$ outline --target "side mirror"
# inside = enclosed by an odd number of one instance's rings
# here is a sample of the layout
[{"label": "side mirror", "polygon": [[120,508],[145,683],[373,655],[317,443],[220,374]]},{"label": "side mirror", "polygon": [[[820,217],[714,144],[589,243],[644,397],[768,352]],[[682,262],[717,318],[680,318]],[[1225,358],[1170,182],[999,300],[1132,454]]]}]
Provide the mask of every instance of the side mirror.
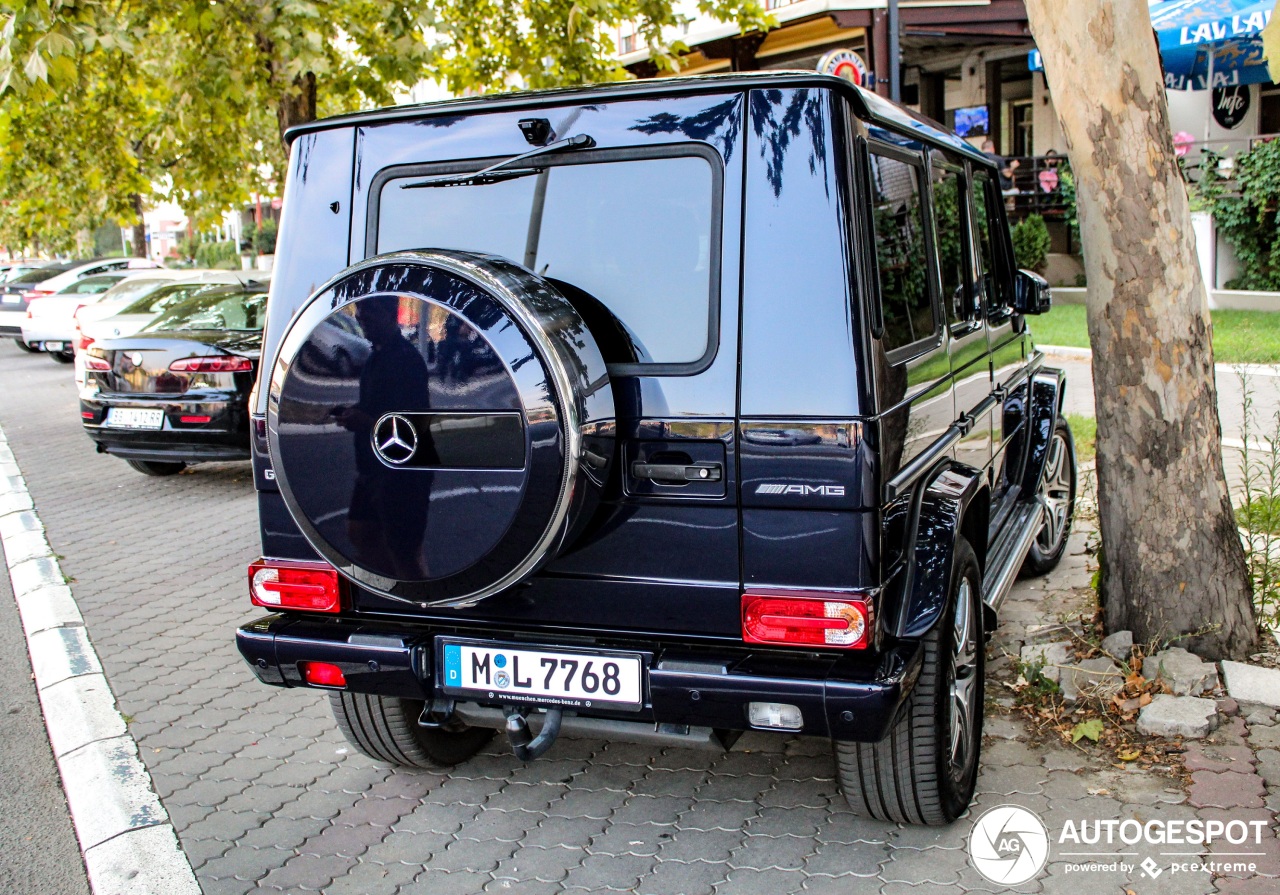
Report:
[{"label": "side mirror", "polygon": [[1019,314],[1028,315],[1037,315],[1049,311],[1052,303],[1050,286],[1044,278],[1033,272],[1026,270],[1019,270],[1016,275],[1014,293],[1014,311]]}]

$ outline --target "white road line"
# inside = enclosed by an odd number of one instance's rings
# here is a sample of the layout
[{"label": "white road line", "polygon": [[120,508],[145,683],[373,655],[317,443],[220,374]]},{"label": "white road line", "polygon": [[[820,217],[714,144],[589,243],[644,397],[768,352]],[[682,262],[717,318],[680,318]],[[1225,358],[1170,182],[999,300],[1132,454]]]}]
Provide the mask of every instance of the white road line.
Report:
[{"label": "white road line", "polygon": [[199,895],[200,888],[120,712],[73,596],[47,540],[23,477],[0,429],[0,537],[27,642],[51,746],[55,756],[94,895]]}]

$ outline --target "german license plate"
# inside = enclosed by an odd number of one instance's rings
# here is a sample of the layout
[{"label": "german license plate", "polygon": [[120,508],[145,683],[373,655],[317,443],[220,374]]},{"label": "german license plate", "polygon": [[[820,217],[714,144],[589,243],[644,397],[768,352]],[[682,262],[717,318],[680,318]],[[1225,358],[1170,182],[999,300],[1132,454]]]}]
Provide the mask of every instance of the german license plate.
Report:
[{"label": "german license plate", "polygon": [[109,427],[137,429],[160,429],[163,425],[164,411],[159,409],[109,408],[105,424]]},{"label": "german license plate", "polygon": [[643,661],[638,654],[595,650],[566,650],[442,639],[438,641],[442,657],[441,680],[445,694],[476,697],[487,700],[510,698],[516,702],[586,708],[599,707],[638,710],[643,706]]}]

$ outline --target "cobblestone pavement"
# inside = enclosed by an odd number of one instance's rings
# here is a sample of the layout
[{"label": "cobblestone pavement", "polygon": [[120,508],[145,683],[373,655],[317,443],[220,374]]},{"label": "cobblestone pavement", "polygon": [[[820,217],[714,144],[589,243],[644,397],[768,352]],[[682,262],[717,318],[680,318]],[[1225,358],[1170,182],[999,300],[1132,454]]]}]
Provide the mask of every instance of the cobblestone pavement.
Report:
[{"label": "cobblestone pavement", "polygon": [[[259,686],[234,652],[233,628],[256,614],[245,597],[244,565],[257,554],[255,503],[247,464],[206,465],[169,480],[142,477],[114,458],[96,455],[80,430],[69,369],[0,344],[0,419],[79,604],[117,698],[205,893],[320,890],[329,893],[530,893],[612,889],[642,893],[808,893],[877,891],[897,895],[963,890],[1002,891],[971,868],[963,848],[972,824],[965,818],[949,829],[908,828],[854,818],[838,794],[826,743],[747,735],[726,755],[563,738],[543,760],[522,766],[501,741],[447,775],[393,771],[357,754],[341,740],[320,693]],[[1176,778],[1093,760],[1082,749],[1029,743],[1021,721],[1000,715],[999,697],[992,693],[983,768],[972,815],[1006,802],[1031,808],[1056,832],[1066,820],[1106,818],[1182,819],[1223,809],[1192,807]],[[1086,889],[1138,893],[1213,893],[1216,883],[1205,873],[1076,873],[1054,843],[1047,871],[1018,891],[1052,893]],[[1073,599],[1068,585],[1088,584],[1080,536],[1055,576],[1020,584],[1007,605],[1000,639],[1007,645]],[[1275,879],[1222,879],[1222,891],[1275,892]],[[1267,872],[1274,875],[1279,850],[1269,832]]]}]

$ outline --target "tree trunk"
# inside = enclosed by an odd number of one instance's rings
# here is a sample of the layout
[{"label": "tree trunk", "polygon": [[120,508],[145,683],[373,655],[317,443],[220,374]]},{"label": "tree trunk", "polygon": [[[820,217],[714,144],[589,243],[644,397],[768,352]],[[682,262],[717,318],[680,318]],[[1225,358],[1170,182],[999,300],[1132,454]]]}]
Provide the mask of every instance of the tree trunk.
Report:
[{"label": "tree trunk", "polygon": [[1103,557],[1100,596],[1108,630],[1132,630],[1138,643],[1193,635],[1179,644],[1213,658],[1242,658],[1255,649],[1257,633],[1244,554],[1230,502],[1223,467],[1207,298],[1198,265],[1185,185],[1176,164],[1161,70],[1144,0],[1074,0],[1067,12],[1059,0],[1027,0],[1028,16],[1041,53],[1078,187],[1078,208],[1089,290],[1087,308],[1097,412],[1097,468]]},{"label": "tree trunk", "polygon": [[135,257],[144,258],[148,257],[146,238],[146,229],[144,215],[143,197],[136,193],[131,196],[134,211],[136,216],[132,231],[132,252]]},{"label": "tree trunk", "polygon": [[277,114],[280,138],[285,157],[288,158],[289,148],[285,135],[288,128],[315,120],[317,116],[317,83],[314,73],[308,72],[294,78],[288,89],[281,95],[277,108]]}]

